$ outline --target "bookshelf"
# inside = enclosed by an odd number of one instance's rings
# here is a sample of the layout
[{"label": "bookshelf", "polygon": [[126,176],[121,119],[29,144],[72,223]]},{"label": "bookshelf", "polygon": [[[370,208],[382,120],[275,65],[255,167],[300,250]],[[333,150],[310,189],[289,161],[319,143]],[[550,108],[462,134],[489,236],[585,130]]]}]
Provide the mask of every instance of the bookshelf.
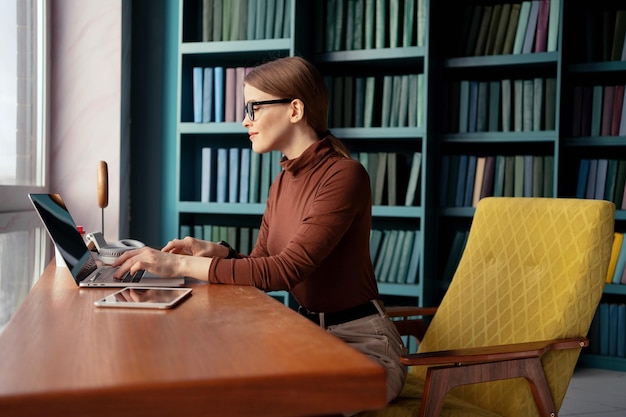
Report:
[{"label": "bookshelf", "polygon": [[[393,45],[390,34],[376,47],[376,31],[365,23],[365,5],[380,2],[351,0],[285,0],[285,12],[291,20],[278,37],[256,39],[212,40],[203,39],[202,0],[180,0],[177,21],[177,69],[167,80],[176,84],[175,166],[167,167],[162,176],[176,179],[163,199],[175,202],[172,212],[162,214],[164,229],[180,231],[180,226],[211,225],[243,229],[257,227],[264,209],[263,202],[201,202],[202,148],[247,148],[248,141],[240,121],[195,123],[193,119],[193,67],[247,67],[277,56],[302,55],[313,61],[327,78],[331,92],[331,129],[356,156],[395,153],[403,163],[395,205],[386,200],[387,191],[373,209],[373,230],[419,232],[420,258],[414,283],[379,282],[379,288],[387,303],[435,304],[445,292],[474,213],[474,199],[486,195],[540,195],[564,197],[577,197],[581,159],[625,159],[626,134],[582,134],[582,120],[593,117],[593,110],[582,117],[583,87],[626,84],[626,60],[599,58],[595,41],[613,39],[603,21],[616,21],[617,11],[626,7],[613,0],[598,0],[591,9],[574,8],[563,0],[550,0],[550,6],[556,5],[556,17],[547,16],[545,46],[524,52],[525,33],[519,35],[521,45],[515,45],[519,24],[509,30],[508,25],[527,2],[506,2],[501,0],[385,1],[386,24],[397,29]],[[399,99],[407,106],[422,106],[416,121],[397,123],[382,118],[386,84],[410,75],[420,75],[420,93]],[[377,100],[371,124],[339,110],[357,107],[356,85],[373,76]],[[582,365],[626,370],[626,358],[587,352],[581,356]],[[414,198],[409,206],[403,204],[408,186],[408,161],[417,151],[422,158]],[[602,302],[618,304],[626,302],[626,284],[607,284]],[[405,6],[409,3],[414,6],[412,24],[422,32],[413,31],[407,44],[402,43]],[[484,33],[480,35],[481,19],[487,6],[499,16],[498,24],[484,23]],[[626,232],[626,211],[617,203],[616,232]],[[476,182],[476,171],[462,171],[477,166],[488,173],[493,166],[493,179]],[[477,105],[473,109],[460,107],[471,96]],[[331,23],[342,14],[342,31]],[[522,185],[524,177],[535,179],[532,187]],[[332,94],[338,84],[347,94]],[[358,15],[364,27],[354,30]],[[372,36],[370,47],[365,47],[366,36]],[[163,141],[171,149],[171,136]],[[483,47],[475,48],[481,35]],[[400,16],[394,24],[389,23],[394,16]],[[472,25],[477,9],[482,10]],[[363,6],[363,15],[354,12]]]}]

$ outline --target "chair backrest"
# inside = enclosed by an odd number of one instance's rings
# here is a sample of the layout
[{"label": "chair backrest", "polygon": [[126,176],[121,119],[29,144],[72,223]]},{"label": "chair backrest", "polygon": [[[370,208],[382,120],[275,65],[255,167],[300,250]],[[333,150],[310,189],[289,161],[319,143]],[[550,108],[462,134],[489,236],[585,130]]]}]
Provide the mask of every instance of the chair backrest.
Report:
[{"label": "chair backrest", "polygon": [[[586,336],[602,293],[609,262],[614,232],[614,204],[607,201],[555,198],[488,197],[480,200],[473,219],[466,247],[450,286],[419,347],[420,352]],[[538,414],[526,380],[509,380],[458,387],[451,392],[473,404],[506,416],[534,416]],[[556,406],[560,408],[580,353],[579,349],[554,351],[544,355],[542,362]],[[415,367],[410,371],[424,377],[426,369]]]}]

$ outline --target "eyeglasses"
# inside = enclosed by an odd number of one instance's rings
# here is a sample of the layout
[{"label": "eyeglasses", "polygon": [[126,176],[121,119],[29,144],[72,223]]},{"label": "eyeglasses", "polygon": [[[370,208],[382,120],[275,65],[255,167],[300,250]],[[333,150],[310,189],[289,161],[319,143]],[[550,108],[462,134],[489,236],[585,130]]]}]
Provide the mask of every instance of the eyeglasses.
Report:
[{"label": "eyeglasses", "polygon": [[288,99],[280,99],[268,100],[264,101],[250,102],[246,103],[244,107],[244,111],[247,115],[250,121],[254,121],[255,117],[254,110],[256,106],[274,104],[278,104],[289,103],[294,99]]}]

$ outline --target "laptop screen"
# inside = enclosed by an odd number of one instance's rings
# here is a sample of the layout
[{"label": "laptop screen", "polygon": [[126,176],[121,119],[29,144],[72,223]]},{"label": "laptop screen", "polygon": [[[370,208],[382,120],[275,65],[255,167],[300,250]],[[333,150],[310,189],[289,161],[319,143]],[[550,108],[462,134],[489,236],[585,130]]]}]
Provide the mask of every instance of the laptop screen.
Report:
[{"label": "laptop screen", "polygon": [[96,269],[96,262],[90,251],[87,247],[78,231],[75,223],[59,194],[29,194],[32,203],[39,215],[47,230],[50,237],[65,261],[77,284],[87,277],[92,271]]}]

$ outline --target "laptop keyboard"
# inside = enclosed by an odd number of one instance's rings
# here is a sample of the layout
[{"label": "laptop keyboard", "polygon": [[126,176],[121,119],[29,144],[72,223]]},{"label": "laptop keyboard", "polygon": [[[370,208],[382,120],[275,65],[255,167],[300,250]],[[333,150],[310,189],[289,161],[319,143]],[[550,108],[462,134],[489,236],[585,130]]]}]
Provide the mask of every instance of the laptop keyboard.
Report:
[{"label": "laptop keyboard", "polygon": [[122,282],[136,282],[140,281],[143,276],[145,272],[145,270],[140,270],[133,274],[131,274],[129,270],[121,279]]}]

